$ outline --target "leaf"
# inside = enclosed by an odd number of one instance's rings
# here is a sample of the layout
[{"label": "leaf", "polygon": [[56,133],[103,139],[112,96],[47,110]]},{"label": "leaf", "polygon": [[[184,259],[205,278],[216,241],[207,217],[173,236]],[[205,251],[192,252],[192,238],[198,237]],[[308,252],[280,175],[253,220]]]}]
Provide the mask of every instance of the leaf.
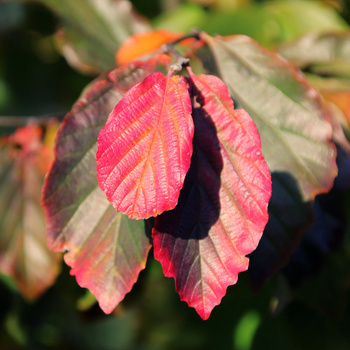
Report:
[{"label": "leaf", "polygon": [[339,191],[332,189],[331,192],[316,197],[314,205],[315,217],[315,222],[311,229],[306,232],[303,236],[300,244],[296,250],[292,255],[288,265],[282,270],[283,274],[287,277],[291,286],[296,287],[302,282],[316,274],[322,266],[325,256],[339,247],[345,232],[347,214],[345,208],[345,195],[344,191]]},{"label": "leaf", "polygon": [[116,305],[132,287],[140,270],[144,268],[150,245],[144,231],[142,222],[133,223],[114,209],[98,186],[96,175],[96,163],[97,137],[111,110],[129,88],[157,70],[167,69],[166,55],[144,62],[135,62],[112,71],[106,79],[102,77],[89,86],[64,119],[56,140],[54,163],[45,181],[43,193],[43,202],[46,213],[48,242],[51,249],[57,251],[68,251],[65,257],[66,262],[72,267],[72,272],[81,286],[89,288],[92,293],[96,295],[102,309],[106,312],[111,312]]},{"label": "leaf", "polygon": [[116,57],[116,61],[118,65],[128,63],[140,57],[153,52],[164,44],[168,43],[179,38],[184,34],[180,33],[173,33],[167,30],[155,30],[153,31],[135,34],[129,37],[121,46],[117,52]]},{"label": "leaf", "polygon": [[193,123],[191,116],[191,103],[186,84],[179,76],[165,76],[161,73],[154,73],[128,91],[109,116],[106,126],[102,129],[98,139],[97,164],[97,176],[100,186],[116,209],[134,219],[146,218],[158,215],[164,211],[172,209],[176,206],[180,190],[182,188],[185,176],[189,168],[192,151]]},{"label": "leaf", "polygon": [[67,239],[65,246],[67,252],[64,257],[65,262],[72,268],[70,274],[75,275],[79,286],[88,288],[96,297],[102,310],[106,313],[111,313],[116,306],[132,288],[133,284],[137,281],[139,273],[145,266],[148,253],[151,246],[148,238],[145,233],[144,221],[133,221],[115,210],[106,199],[104,194],[100,189],[96,188],[78,209],[63,231]]},{"label": "leaf", "polygon": [[269,207],[270,218],[259,246],[252,256],[251,268],[254,284],[259,285],[285,263],[299,241],[301,235],[312,223],[312,201],[317,194],[329,191],[337,172],[335,161],[336,152],[331,140],[331,127],[327,117],[327,111],[317,91],[309,85],[301,74],[277,55],[265,49],[249,38],[243,36],[217,37],[213,38],[203,33],[201,38],[209,45],[197,53],[207,69],[221,77],[228,86],[231,96],[238,105],[246,110],[257,125],[261,138],[263,155],[272,173],[272,195]]},{"label": "leaf", "polygon": [[299,37],[304,34],[312,32],[317,32],[317,33],[341,30],[345,30],[349,27],[346,22],[337,12],[334,8],[320,1],[295,0],[291,1],[282,1],[266,2],[266,8],[275,16],[280,32],[280,42],[290,40]]},{"label": "leaf", "polygon": [[207,319],[214,308],[225,294],[227,286],[237,282],[238,273],[248,268],[248,260],[245,256],[256,248],[268,218],[267,206],[271,193],[271,182],[269,170],[261,154],[259,134],[252,120],[244,110],[233,110],[233,104],[226,87],[217,77],[202,75],[198,77],[191,73],[193,104],[193,116],[195,125],[194,148],[190,169],[186,177],[184,187],[180,194],[179,203],[174,210],[164,213],[156,218],[153,233],[155,258],[161,262],[166,276],[175,278],[176,288],[181,298],[196,310],[203,319]]},{"label": "leaf", "polygon": [[325,91],[321,91],[322,95],[328,104],[329,114],[333,129],[333,140],[336,144],[340,146],[349,153],[350,149],[349,137],[350,129],[350,91],[327,91],[323,90]]},{"label": "leaf", "polygon": [[[199,27],[210,35],[218,34],[222,35],[243,34],[251,37],[267,47],[273,47],[277,44],[289,40],[294,39],[311,32],[315,33],[345,30],[349,27],[346,22],[334,9],[319,1],[294,1],[252,1],[244,6],[237,7],[236,9],[222,9],[206,12],[199,23],[194,25]],[[172,24],[172,29],[177,28],[179,31],[179,24],[176,27],[170,20],[161,22],[162,26],[157,27],[170,29],[168,23]],[[177,23],[182,23],[182,19],[178,19]],[[226,2],[232,5],[237,2]],[[173,12],[168,16],[175,16]]]},{"label": "leaf", "polygon": [[59,271],[60,256],[51,252],[47,247],[45,233],[45,221],[44,212],[40,205],[41,188],[43,183],[44,174],[42,173],[43,167],[47,161],[46,154],[42,155],[42,151],[47,148],[41,142],[42,130],[37,124],[19,128],[12,136],[0,140],[0,263],[0,271],[9,276],[14,280],[18,288],[25,298],[31,300],[36,298],[52,285]]},{"label": "leaf", "polygon": [[[332,141],[344,149],[350,151],[350,144],[347,139],[350,135],[350,80],[333,78],[324,78],[316,76],[308,73],[307,77],[315,87],[317,87],[327,104],[330,119],[332,126]],[[347,137],[346,139],[345,133]]]},{"label": "leaf", "polygon": [[337,106],[343,112],[344,116],[346,119],[347,123],[350,123],[350,89],[348,90],[326,90],[326,89],[321,91],[322,95],[327,101],[331,102]]},{"label": "leaf", "polygon": [[[334,185],[330,192],[317,196],[314,203],[315,220],[311,229],[304,233],[297,249],[293,252],[287,265],[281,271],[284,277],[288,280],[288,284],[294,289],[298,288],[302,282],[312,279],[312,285],[324,275],[327,276],[325,280],[329,286],[329,269],[327,265],[332,258],[329,254],[332,253],[333,259],[335,252],[342,251],[341,246],[345,243],[348,218],[347,196],[350,185],[350,154],[348,146],[345,152],[342,143],[340,146],[336,141],[337,147],[337,164],[339,169],[339,173],[334,182]],[[315,301],[314,287],[310,294],[313,304]],[[334,303],[331,308],[334,315]],[[338,265],[343,263],[336,259]],[[338,308],[337,313],[344,308]],[[339,268],[336,274],[339,275]]]},{"label": "leaf", "polygon": [[318,34],[314,33],[308,34],[292,42],[282,44],[276,49],[279,53],[302,69],[306,68],[311,72],[318,74],[324,74],[343,77],[350,78],[350,31],[344,32]]},{"label": "leaf", "polygon": [[114,62],[115,53],[122,43],[131,35],[135,33],[144,31],[151,30],[150,25],[140,16],[134,12],[130,2],[126,0],[91,0],[87,1],[79,0],[40,0],[40,2],[46,5],[50,8],[60,17],[62,25],[62,29],[58,32],[57,37],[64,55],[71,65],[84,73],[100,73],[114,66]]},{"label": "leaf", "polygon": [[197,27],[202,27],[208,17],[205,9],[197,4],[189,3],[181,3],[176,8],[171,11],[164,12],[159,15],[153,20],[152,24],[155,29],[166,29],[175,32],[179,31],[182,32],[189,32],[192,28]]},{"label": "leaf", "polygon": [[201,27],[205,31],[210,34],[218,34],[222,35],[241,34],[248,35],[266,46],[276,42],[281,36],[280,29],[274,16],[268,9],[264,3],[252,3],[234,10],[216,11],[211,13]]},{"label": "leaf", "polygon": [[315,219],[312,227],[304,234],[298,247],[293,253],[287,266],[282,269],[282,272],[286,277],[292,287],[298,287],[300,283],[318,273],[323,265],[326,255],[340,247],[346,233],[348,218],[347,196],[350,185],[350,144],[343,133],[339,122],[336,118],[335,112],[331,110],[330,114],[333,130],[333,139],[337,147],[337,157],[338,175],[335,179],[333,187],[330,192],[320,195],[315,198],[314,207]]}]

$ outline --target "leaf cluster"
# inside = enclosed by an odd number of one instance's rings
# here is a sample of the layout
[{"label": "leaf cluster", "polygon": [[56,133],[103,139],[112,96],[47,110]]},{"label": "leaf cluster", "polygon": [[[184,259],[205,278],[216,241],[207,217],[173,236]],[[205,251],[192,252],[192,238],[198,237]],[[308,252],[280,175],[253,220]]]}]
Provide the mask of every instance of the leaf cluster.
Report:
[{"label": "leaf cluster", "polygon": [[[161,262],[164,274],[175,278],[175,286],[181,297],[205,319],[226,293],[226,287],[236,283],[238,273],[248,268],[252,285],[257,289],[279,270],[291,288],[318,269],[320,258],[342,242],[346,224],[345,204],[349,170],[349,34],[346,23],[334,15],[334,11],[321,4],[313,5],[297,1],[301,17],[312,12],[315,19],[293,29],[286,19],[295,9],[291,2],[255,4],[228,10],[216,1],[209,5],[211,18],[195,5],[184,6],[155,20],[154,26],[170,28],[177,31],[156,30],[122,1],[113,3],[92,1],[82,12],[78,2],[42,0],[58,15],[60,28],[55,37],[67,60],[81,72],[101,75],[89,84],[61,123],[54,146],[54,159],[45,180],[42,202],[46,212],[46,233],[50,250],[64,253],[64,259],[80,286],[88,288],[96,297],[102,309],[109,314],[131,289],[143,268],[152,245],[155,258]],[[15,278],[19,289],[29,298],[35,297],[51,284],[58,272],[57,256],[45,250],[44,219],[40,203],[40,188],[51,156],[44,150],[52,141],[47,141],[52,122],[44,119],[37,125],[30,125],[1,140],[0,193],[2,197],[0,249],[2,272]],[[246,33],[243,21],[258,9],[262,17],[250,34],[268,46],[281,42],[272,52],[248,37],[240,35],[209,35],[216,29],[223,34]],[[172,26],[177,16],[183,16],[192,10],[189,22],[200,25],[206,32],[196,31],[187,35],[180,33],[184,28]],[[294,41],[282,42],[309,31],[311,24],[327,17],[320,29],[333,29],[341,32],[307,34]],[[283,33],[264,34],[265,21],[277,21],[284,28]],[[26,256],[25,264],[33,270],[24,273],[19,252],[26,251],[28,244],[34,254]],[[235,23],[230,33],[219,28],[226,18]],[[47,275],[36,276],[38,262],[46,267]],[[283,306],[283,298],[275,306],[275,311]],[[16,213],[20,213],[21,223],[16,221]]]}]

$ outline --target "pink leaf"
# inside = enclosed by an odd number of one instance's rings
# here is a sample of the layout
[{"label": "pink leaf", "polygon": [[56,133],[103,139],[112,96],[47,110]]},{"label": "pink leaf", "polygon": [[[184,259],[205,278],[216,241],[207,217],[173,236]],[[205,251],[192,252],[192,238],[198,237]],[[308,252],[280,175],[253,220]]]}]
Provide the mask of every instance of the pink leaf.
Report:
[{"label": "pink leaf", "polygon": [[189,167],[192,153],[193,122],[191,116],[191,102],[185,81],[177,76],[165,76],[161,73],[154,73],[128,91],[109,116],[107,124],[101,131],[98,138],[97,167],[98,180],[101,187],[117,210],[126,214],[131,218],[145,218],[157,215],[176,206],[180,190]]},{"label": "pink leaf", "polygon": [[181,298],[196,310],[203,319],[207,319],[215,306],[219,304],[226,291],[227,286],[237,283],[238,273],[248,268],[248,260],[246,256],[256,248],[268,219],[267,207],[271,192],[271,182],[270,173],[261,153],[260,139],[256,126],[244,110],[233,110],[233,103],[223,82],[218,77],[202,75],[197,77],[189,70],[193,97],[193,115],[195,128],[193,157],[177,207],[173,211],[164,213],[156,218],[153,233],[155,258],[161,262],[165,275],[175,278],[176,288]]}]

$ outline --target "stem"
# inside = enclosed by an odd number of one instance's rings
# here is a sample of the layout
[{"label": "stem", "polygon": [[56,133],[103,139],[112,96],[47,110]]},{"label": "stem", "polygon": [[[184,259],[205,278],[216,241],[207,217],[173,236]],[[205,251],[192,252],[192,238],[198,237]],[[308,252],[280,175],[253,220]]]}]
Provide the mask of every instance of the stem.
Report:
[{"label": "stem", "polygon": [[184,57],[173,45],[174,44],[168,43],[170,44],[166,44],[162,45],[161,49],[165,52],[170,52],[174,54],[177,58],[177,62],[176,63],[171,65],[170,68],[170,70],[175,71],[181,71],[183,67],[187,65],[188,64],[190,60],[189,59]]},{"label": "stem", "polygon": [[44,125],[47,121],[53,118],[60,119],[58,120],[63,120],[64,117],[66,113],[62,112],[58,112],[60,113],[45,114],[47,115],[37,116],[0,116],[0,127],[16,127],[25,126],[31,123],[35,123],[40,125]]},{"label": "stem", "polygon": [[177,62],[173,64],[170,66],[170,70],[175,71],[181,71],[183,67],[185,67],[189,64],[190,60],[190,59],[183,56],[174,46],[176,44],[184,40],[191,38],[195,38],[196,40],[200,40],[200,30],[196,29],[192,29],[190,34],[189,34],[171,42],[167,44],[162,45],[161,49],[166,53],[166,52],[170,52],[174,54],[177,58]]}]

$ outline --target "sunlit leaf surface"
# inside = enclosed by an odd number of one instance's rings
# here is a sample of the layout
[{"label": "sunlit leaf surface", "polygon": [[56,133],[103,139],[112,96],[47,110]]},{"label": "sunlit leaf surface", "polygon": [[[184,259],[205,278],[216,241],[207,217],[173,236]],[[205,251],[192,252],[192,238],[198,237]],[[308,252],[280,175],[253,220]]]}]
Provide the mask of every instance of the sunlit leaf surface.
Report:
[{"label": "sunlit leaf surface", "polygon": [[163,45],[174,40],[179,39],[183,34],[178,32],[174,33],[167,30],[154,30],[154,31],[138,33],[131,36],[126,40],[124,42],[119,49],[116,54],[116,61],[119,65],[123,64],[128,63],[144,55],[152,53]]},{"label": "sunlit leaf surface", "polygon": [[246,270],[248,266],[247,254],[251,253],[257,246],[264,228],[268,219],[267,206],[271,193],[271,182],[269,170],[261,154],[259,133],[249,115],[244,110],[234,110],[232,101],[223,82],[218,77],[202,75],[197,77],[191,73],[193,101],[193,116],[195,125],[194,148],[191,166],[179,199],[179,203],[173,211],[166,212],[156,218],[153,232],[155,257],[162,263],[164,275],[175,278],[176,288],[181,298],[196,310],[203,319],[207,319],[214,308],[225,294],[227,286],[236,283],[239,272]]},{"label": "sunlit leaf surface", "polygon": [[109,116],[106,126],[102,129],[98,139],[97,166],[97,173],[99,184],[117,210],[126,214],[131,218],[140,219],[158,215],[165,210],[173,209],[177,203],[178,197],[186,174],[189,168],[192,152],[193,122],[191,116],[191,104],[186,82],[178,76],[165,76],[161,73],[154,73],[146,78],[143,82],[128,91]]}]

